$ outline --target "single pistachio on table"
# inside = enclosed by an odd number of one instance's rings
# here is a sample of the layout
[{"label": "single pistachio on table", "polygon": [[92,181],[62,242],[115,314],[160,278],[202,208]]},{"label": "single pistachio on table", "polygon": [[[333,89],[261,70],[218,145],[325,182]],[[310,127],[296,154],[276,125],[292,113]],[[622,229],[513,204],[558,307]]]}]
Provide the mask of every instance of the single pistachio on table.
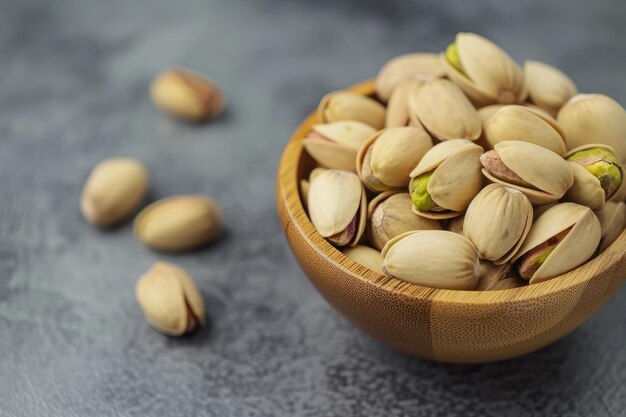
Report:
[{"label": "single pistachio on table", "polygon": [[378,98],[384,102],[387,102],[398,84],[407,80],[429,80],[433,78],[440,78],[445,76],[445,70],[437,54],[431,53],[409,53],[394,58],[386,63],[379,72],[376,78],[375,87]]},{"label": "single pistachio on table", "polygon": [[558,201],[573,184],[574,176],[570,164],[557,154],[543,147],[528,142],[516,141],[505,141],[496,144],[494,149],[483,154],[480,158],[483,168],[482,172],[489,180],[523,192],[530,200],[533,205],[541,205]]},{"label": "single pistachio on table", "polygon": [[371,201],[368,206],[368,221],[366,230],[369,242],[378,250],[382,250],[387,242],[393,238],[408,231],[421,230],[440,230],[442,225],[436,220],[430,219],[419,216],[412,212],[412,203],[410,195],[405,192],[391,191],[380,194]]},{"label": "single pistachio on table", "polygon": [[94,167],[85,184],[82,193],[80,203],[81,211],[85,219],[96,226],[105,227],[115,226],[133,214],[144,200],[147,192],[149,180],[148,170],[140,161],[130,158],[110,158],[101,162]]},{"label": "single pistachio on table", "polygon": [[449,78],[457,84],[478,107],[497,103],[506,104],[523,103],[528,95],[528,91],[525,86],[522,68],[503,50],[488,39],[472,33],[458,33],[454,42],[448,46],[445,52],[440,54],[441,59]]},{"label": "single pistachio on table", "polygon": [[532,102],[555,117],[560,108],[573,96],[577,93],[577,88],[571,79],[560,70],[550,65],[537,61],[529,60],[524,63],[524,70],[525,80],[529,93],[529,98]]},{"label": "single pistachio on table", "polygon": [[150,248],[161,251],[171,251],[175,252],[196,249],[212,242],[217,239],[221,230],[221,212],[216,202],[206,197],[198,195],[186,195],[166,198],[155,202],[143,209],[134,220],[134,232],[136,237]]},{"label": "single pistachio on table", "polygon": [[479,281],[473,289],[479,291],[490,291],[511,289],[520,287],[526,285],[526,282],[520,278],[514,266],[508,263],[500,264],[498,265],[492,262],[486,261],[481,261],[480,266]]},{"label": "single pistachio on table", "polygon": [[483,151],[481,147],[470,141],[461,139],[453,139],[439,143],[427,152],[410,174],[409,190],[413,204],[413,212],[424,217],[436,219],[445,219],[462,215],[481,188],[484,180],[481,171],[480,156]]},{"label": "single pistachio on table", "polygon": [[484,122],[484,135],[489,148],[492,149],[499,142],[510,140],[517,140],[532,143],[546,148],[560,155],[564,155],[567,152],[565,134],[563,130],[553,118],[531,108],[518,105],[507,105],[499,109],[494,115]]},{"label": "single pistachio on table", "polygon": [[367,124],[378,130],[384,128],[385,118],[385,107],[377,101],[371,98],[355,93],[347,91],[336,91],[328,94],[321,99],[317,111],[319,121],[323,123],[327,123],[344,120],[348,120],[359,121]]},{"label": "single pistachio on table", "polygon": [[479,275],[479,257],[478,252],[472,243],[466,238],[461,235],[447,231],[433,230],[407,232],[394,238],[387,243],[382,252],[384,272],[388,275],[405,281],[433,288],[460,290],[471,290],[476,285]]},{"label": "single pistachio on table", "polygon": [[164,111],[178,118],[190,121],[203,121],[216,117],[223,109],[225,105],[224,97],[215,83],[208,78],[198,73],[183,68],[167,69],[159,74],[152,83],[151,94],[154,104]]},{"label": "single pistachio on table", "polygon": [[533,284],[548,280],[576,268],[589,260],[595,253],[601,238],[601,225],[596,215],[587,207],[570,202],[557,204],[547,210],[536,220],[522,246],[512,260],[518,263],[518,270],[521,277]]},{"label": "single pistachio on table", "polygon": [[424,80],[411,79],[409,80],[401,81],[393,90],[387,104],[385,124],[385,127],[399,127],[409,125],[410,119],[409,101],[411,96],[416,93],[425,82]]},{"label": "single pistachio on table", "polygon": [[361,238],[365,229],[367,213],[367,203],[365,191],[358,176],[352,172],[339,170],[326,170],[310,177],[310,183],[308,199],[308,204],[310,219],[320,235],[336,246],[355,246]]},{"label": "single pistachio on table", "polygon": [[353,171],[355,170],[355,162],[358,150],[366,140],[376,133],[376,129],[365,123],[357,121],[347,120],[343,120],[334,122],[313,125],[312,130],[302,142],[309,155],[323,167]]},{"label": "single pistachio on table", "polygon": [[422,127],[399,127],[384,129],[375,134],[364,143],[357,154],[356,163],[357,172],[365,186],[373,192],[380,192],[403,188],[408,185],[410,172],[432,146],[432,139]]},{"label": "single pistachio on table", "polygon": [[383,260],[380,252],[370,247],[362,245],[358,245],[344,249],[343,253],[348,257],[367,268],[379,273],[383,274],[382,266]]},{"label": "single pistachio on table", "polygon": [[497,184],[490,184],[478,193],[469,206],[466,212],[463,229],[463,235],[469,239],[476,247],[480,254],[481,259],[492,261],[496,264],[502,264],[508,262],[515,254],[520,247],[531,229],[533,217],[533,208],[528,198],[520,191]]},{"label": "single pistachio on table", "polygon": [[574,176],[574,183],[564,196],[566,200],[588,206],[593,210],[601,209],[607,200],[611,199],[621,186],[624,173],[622,165],[613,148],[605,145],[591,144],[572,149],[566,156],[566,160],[571,163]]},{"label": "single pistachio on table", "polygon": [[603,208],[596,212],[601,226],[601,240],[597,251],[600,253],[607,249],[623,232],[626,227],[626,204],[622,202],[618,202],[608,201]]},{"label": "single pistachio on table", "polygon": [[136,285],[136,297],[146,319],[150,325],[160,332],[172,336],[179,336],[192,331],[205,324],[205,310],[202,297],[194,282],[182,268],[170,263],[156,262],[145,274],[140,277]]},{"label": "single pistachio on table", "polygon": [[626,161],[626,112],[622,106],[614,100],[602,94],[577,94],[564,104],[557,115],[557,119],[567,136],[570,149],[589,144],[600,143],[610,146],[615,149],[621,161]]},{"label": "single pistachio on table", "polygon": [[435,138],[440,140],[457,139],[477,140],[480,136],[482,128],[481,120],[472,104],[457,85],[450,81],[441,79],[425,83],[409,98],[409,109],[411,121],[411,125],[421,125]]}]

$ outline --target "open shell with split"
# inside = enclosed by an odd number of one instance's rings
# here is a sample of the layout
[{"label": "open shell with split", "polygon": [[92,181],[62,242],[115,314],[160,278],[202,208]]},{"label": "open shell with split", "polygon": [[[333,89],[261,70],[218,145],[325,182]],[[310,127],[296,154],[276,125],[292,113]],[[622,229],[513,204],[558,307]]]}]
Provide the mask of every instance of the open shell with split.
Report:
[{"label": "open shell with split", "polygon": [[597,252],[602,252],[608,248],[624,231],[626,227],[626,204],[622,202],[616,202],[608,201],[602,209],[596,212],[601,225],[601,241]]},{"label": "open shell with split", "polygon": [[328,123],[343,120],[353,120],[362,122],[367,124],[378,130],[384,128],[385,118],[385,107],[377,101],[369,97],[346,91],[337,91],[328,94],[321,99],[317,111],[318,119],[323,123]]},{"label": "open shell with split", "polygon": [[387,104],[385,124],[387,128],[392,127],[407,126],[410,122],[410,98],[424,85],[425,81],[416,79],[411,79],[400,82],[394,89]]}]

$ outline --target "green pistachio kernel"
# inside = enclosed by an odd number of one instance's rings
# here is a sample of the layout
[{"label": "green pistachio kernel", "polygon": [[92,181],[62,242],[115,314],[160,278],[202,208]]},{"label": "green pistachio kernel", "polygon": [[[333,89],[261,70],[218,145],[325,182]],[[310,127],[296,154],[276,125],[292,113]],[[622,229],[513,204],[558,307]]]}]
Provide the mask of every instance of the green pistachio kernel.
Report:
[{"label": "green pistachio kernel", "polygon": [[467,76],[460,60],[460,57],[456,43],[457,42],[452,42],[447,48],[445,54],[447,61],[458,71],[463,75]]},{"label": "green pistachio kernel", "polygon": [[605,192],[606,198],[609,198],[620,186],[622,179],[619,160],[614,153],[605,148],[597,147],[579,151],[566,158],[570,161],[577,163],[582,166],[599,180],[602,187]]},{"label": "green pistachio kernel", "polygon": [[427,187],[433,172],[425,173],[415,178],[411,183],[411,198],[414,205],[417,210],[425,212],[431,211],[439,206],[435,203],[432,199],[427,189]]}]

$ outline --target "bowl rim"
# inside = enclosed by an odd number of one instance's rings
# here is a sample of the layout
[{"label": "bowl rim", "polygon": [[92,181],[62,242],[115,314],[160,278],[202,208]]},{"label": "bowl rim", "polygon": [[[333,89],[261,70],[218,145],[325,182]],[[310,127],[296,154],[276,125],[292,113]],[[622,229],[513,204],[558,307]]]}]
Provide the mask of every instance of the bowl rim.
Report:
[{"label": "bowl rim", "polygon": [[[285,224],[284,229],[295,227],[306,243],[312,247],[318,254],[343,272],[363,282],[410,299],[428,299],[438,302],[479,306],[514,302],[523,302],[543,297],[547,294],[570,290],[577,286],[584,285],[595,277],[607,273],[611,276],[621,275],[620,280],[626,280],[626,271],[618,271],[617,265],[626,257],[626,229],[605,251],[573,270],[552,279],[540,283],[509,289],[487,291],[483,290],[456,290],[432,288],[408,282],[370,270],[343,254],[340,250],[329,243],[317,232],[304,208],[300,197],[298,172],[303,151],[302,140],[310,130],[311,125],[320,122],[315,110],[296,127],[285,147],[279,163],[276,190],[278,196],[282,201],[288,219],[284,219]],[[370,79],[351,86],[345,90],[372,97],[375,90],[375,79]]]}]

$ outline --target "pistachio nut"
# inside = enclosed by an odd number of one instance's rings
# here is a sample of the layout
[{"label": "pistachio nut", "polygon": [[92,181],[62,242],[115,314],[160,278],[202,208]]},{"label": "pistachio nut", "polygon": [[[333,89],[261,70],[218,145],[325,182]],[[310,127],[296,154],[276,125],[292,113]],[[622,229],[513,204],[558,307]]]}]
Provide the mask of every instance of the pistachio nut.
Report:
[{"label": "pistachio nut", "polygon": [[417,92],[424,83],[424,81],[413,79],[400,82],[394,89],[387,104],[386,114],[385,127],[399,127],[409,125],[410,120],[409,101],[410,97]]},{"label": "pistachio nut", "polygon": [[566,159],[571,162],[574,175],[574,183],[565,195],[566,200],[585,205],[594,210],[602,208],[607,200],[611,198],[620,188],[624,174],[622,166],[614,150],[606,145],[590,144],[573,149],[566,155]]},{"label": "pistachio nut", "polygon": [[493,105],[488,105],[477,110],[477,112],[483,124],[483,136],[484,134],[484,125],[487,120],[488,120],[493,116],[501,109],[508,105],[498,104],[491,104]]},{"label": "pistachio nut", "polygon": [[202,297],[197,287],[185,270],[171,263],[157,262],[144,274],[140,277],[136,285],[136,297],[146,319],[150,325],[160,332],[172,336],[179,336],[192,331],[205,324],[205,310]]},{"label": "pistachio nut", "polygon": [[598,251],[600,253],[607,249],[623,232],[626,227],[626,205],[622,202],[618,202],[608,201],[602,209],[598,210],[596,214],[600,222],[601,228],[601,239]]},{"label": "pistachio nut", "polygon": [[478,252],[472,243],[466,238],[461,235],[447,231],[433,230],[407,232],[394,238],[387,243],[382,252],[384,272],[388,275],[409,282],[433,288],[460,290],[470,290],[476,285],[479,275],[479,257]]},{"label": "pistachio nut", "polygon": [[358,153],[356,160],[357,171],[365,186],[373,192],[380,192],[407,187],[410,180],[409,176],[410,172],[432,146],[432,140],[423,127],[399,127],[384,129],[375,134],[363,144]]},{"label": "pistachio nut", "polygon": [[441,226],[438,221],[415,215],[411,209],[412,203],[410,195],[405,192],[391,191],[380,194],[371,201],[368,206],[368,213],[367,234],[369,242],[377,249],[381,250],[389,240],[399,235],[409,231],[420,230],[440,230]]},{"label": "pistachio nut", "polygon": [[194,249],[204,246],[214,241],[219,235],[221,228],[221,213],[217,204],[212,200],[206,197],[197,195],[187,195],[167,198],[154,202],[142,210],[134,221],[134,232],[137,238],[146,245],[153,249],[163,251],[182,251]]},{"label": "pistachio nut", "polygon": [[470,141],[461,139],[452,139],[437,144],[427,152],[410,174],[409,190],[413,203],[412,211],[421,216],[436,219],[445,219],[462,215],[469,205],[471,201],[482,188],[483,180],[481,173],[480,156],[483,151],[481,147]]},{"label": "pistachio nut", "polygon": [[510,140],[515,140],[533,143],[546,148],[560,155],[564,155],[567,151],[565,137],[565,133],[553,118],[531,108],[525,106],[513,105],[508,105],[501,108],[490,118],[484,124],[484,134],[489,148],[492,149],[499,142]]},{"label": "pistachio nut", "polygon": [[450,81],[441,79],[425,83],[409,99],[409,110],[413,125],[422,124],[431,135],[440,140],[459,139],[477,140],[480,136],[482,128],[481,121],[476,110],[458,86]]},{"label": "pistachio nut", "polygon": [[140,161],[129,158],[111,158],[101,162],[94,167],[85,184],[82,193],[80,203],[81,212],[86,220],[97,226],[104,227],[111,227],[126,219],[133,214],[144,200],[147,192],[149,177],[148,170]]},{"label": "pistachio nut", "polygon": [[573,96],[577,93],[577,88],[571,79],[560,70],[550,65],[537,61],[529,60],[524,63],[524,68],[525,82],[529,92],[529,98],[532,102],[555,117],[560,108]]},{"label": "pistachio nut", "polygon": [[403,81],[408,80],[428,80],[434,78],[440,78],[445,76],[445,70],[437,54],[429,53],[410,53],[396,57],[389,61],[382,67],[377,76],[375,84],[376,94],[381,101],[387,102],[396,86]]},{"label": "pistachio nut", "polygon": [[302,204],[306,211],[308,208],[308,195],[310,184],[309,180],[303,179],[299,181],[299,188]]},{"label": "pistachio nut", "polygon": [[508,263],[498,265],[488,261],[481,261],[479,279],[474,289],[480,291],[490,291],[511,289],[520,287],[526,285],[526,282],[520,278],[514,266]]},{"label": "pistachio nut", "polygon": [[328,94],[322,98],[317,109],[318,119],[323,123],[327,123],[344,120],[348,120],[359,121],[367,124],[378,130],[384,128],[385,118],[385,107],[377,101],[369,97],[346,91],[337,91]]},{"label": "pistachio nut", "polygon": [[319,233],[331,243],[337,246],[356,246],[364,232],[366,221],[367,202],[364,188],[357,175],[349,171],[335,170],[326,170],[310,178],[308,204],[311,221]]},{"label": "pistachio nut", "polygon": [[447,223],[445,230],[459,234],[463,234],[464,223],[465,215],[460,215],[462,216],[455,217],[448,220]]},{"label": "pistachio nut", "polygon": [[367,246],[361,245],[357,245],[355,246],[344,249],[343,253],[354,261],[373,271],[383,274],[382,266],[383,260],[379,251]]},{"label": "pistachio nut", "polygon": [[449,78],[457,84],[478,107],[497,103],[506,104],[523,103],[529,92],[525,86],[523,72],[520,66],[504,51],[490,40],[472,33],[458,33],[454,42],[440,56]]},{"label": "pistachio nut", "polygon": [[369,125],[362,122],[349,120],[342,120],[329,123],[313,125],[312,130],[302,141],[304,147],[314,160],[319,163],[322,167],[354,171],[357,152],[364,142],[377,131]]},{"label": "pistachio nut", "polygon": [[522,246],[512,260],[518,263],[518,270],[521,277],[527,280],[532,284],[548,280],[571,270],[581,265],[590,259],[597,249],[601,236],[601,227],[598,219],[590,208],[570,202],[557,204],[547,210],[536,220]]},{"label": "pistachio nut", "polygon": [[162,110],[178,118],[190,121],[203,121],[216,117],[223,109],[225,105],[224,97],[215,83],[208,78],[198,73],[183,68],[167,69],[159,74],[152,83],[151,90],[152,101]]},{"label": "pistachio nut", "polygon": [[626,116],[626,112],[622,106],[611,98],[601,94],[577,94],[564,104],[558,113],[557,120],[566,133],[570,150],[583,145],[595,143],[605,144],[615,149],[621,161],[626,161]]},{"label": "pistachio nut", "polygon": [[482,172],[489,180],[523,192],[530,200],[533,205],[547,204],[558,201],[572,185],[574,178],[571,166],[559,155],[543,147],[532,143],[519,141],[504,141],[496,144],[493,150],[487,152],[480,157],[483,168]]},{"label": "pistachio nut", "polygon": [[520,247],[528,234],[532,225],[533,215],[533,208],[528,198],[520,191],[497,184],[490,184],[478,193],[469,206],[466,212],[463,230],[463,235],[473,243],[479,252],[481,259],[492,261],[496,264],[502,264],[509,261]]}]

